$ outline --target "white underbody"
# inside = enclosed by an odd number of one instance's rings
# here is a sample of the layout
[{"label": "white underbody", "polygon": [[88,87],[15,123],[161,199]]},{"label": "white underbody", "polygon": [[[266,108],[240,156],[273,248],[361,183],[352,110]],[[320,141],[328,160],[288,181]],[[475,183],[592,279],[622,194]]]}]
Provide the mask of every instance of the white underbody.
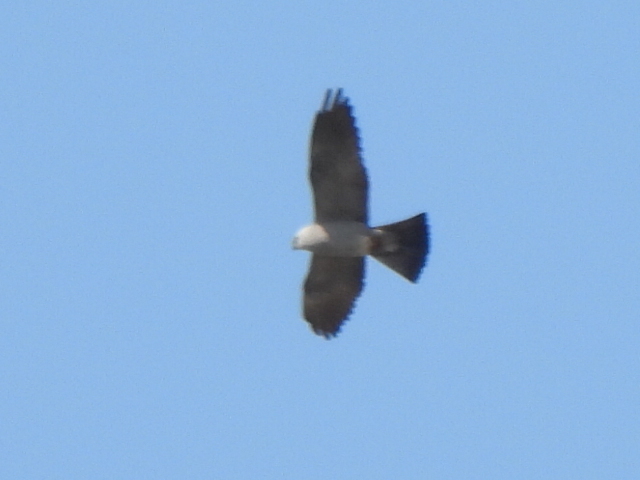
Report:
[{"label": "white underbody", "polygon": [[381,233],[360,222],[348,221],[337,221],[335,222],[315,223],[302,228],[293,239],[293,248],[307,250],[316,254],[332,256],[357,257],[366,256],[371,252],[372,238]]}]

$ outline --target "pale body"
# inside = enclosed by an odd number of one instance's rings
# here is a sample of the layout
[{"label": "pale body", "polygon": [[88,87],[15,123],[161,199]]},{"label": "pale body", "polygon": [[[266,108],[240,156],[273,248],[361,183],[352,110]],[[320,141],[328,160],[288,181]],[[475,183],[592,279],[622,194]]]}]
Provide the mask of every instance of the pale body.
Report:
[{"label": "pale body", "polygon": [[298,231],[293,240],[293,248],[305,250],[318,254],[345,257],[360,257],[368,255],[371,251],[372,238],[375,234],[374,230],[359,222],[347,221],[337,221],[333,222],[315,223],[304,227]]}]

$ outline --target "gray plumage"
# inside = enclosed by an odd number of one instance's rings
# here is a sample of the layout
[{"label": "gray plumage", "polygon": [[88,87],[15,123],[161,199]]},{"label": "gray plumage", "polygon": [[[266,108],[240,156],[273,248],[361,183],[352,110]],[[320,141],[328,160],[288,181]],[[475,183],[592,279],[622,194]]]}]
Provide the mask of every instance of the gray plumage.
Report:
[{"label": "gray plumage", "polygon": [[334,94],[328,89],[321,109],[316,115],[311,138],[309,175],[314,194],[315,222],[300,230],[294,238],[293,248],[309,250],[313,254],[304,287],[303,313],[305,318],[315,333],[329,338],[336,335],[351,312],[355,301],[362,291],[365,266],[365,256],[369,254],[412,282],[416,282],[425,263],[429,247],[428,227],[424,213],[400,222],[373,228],[368,227],[368,179],[361,159],[358,133],[348,100],[339,88]]}]

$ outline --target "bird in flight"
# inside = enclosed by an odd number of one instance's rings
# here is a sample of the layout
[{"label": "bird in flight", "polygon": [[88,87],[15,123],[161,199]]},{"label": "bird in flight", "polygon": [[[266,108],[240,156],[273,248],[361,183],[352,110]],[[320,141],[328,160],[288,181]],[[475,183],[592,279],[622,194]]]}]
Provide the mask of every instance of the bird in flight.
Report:
[{"label": "bird in flight", "polygon": [[344,97],[341,88],[334,92],[327,90],[320,112],[316,114],[310,142],[309,178],[313,189],[315,217],[313,223],[299,230],[293,240],[293,249],[309,250],[313,254],[304,284],[303,312],[305,319],[316,334],[329,338],[336,336],[352,310],[355,301],[362,291],[365,269],[365,256],[370,255],[411,282],[417,282],[429,251],[429,229],[425,213],[391,224],[375,227],[368,227],[368,178],[362,161],[358,133],[348,98]]}]

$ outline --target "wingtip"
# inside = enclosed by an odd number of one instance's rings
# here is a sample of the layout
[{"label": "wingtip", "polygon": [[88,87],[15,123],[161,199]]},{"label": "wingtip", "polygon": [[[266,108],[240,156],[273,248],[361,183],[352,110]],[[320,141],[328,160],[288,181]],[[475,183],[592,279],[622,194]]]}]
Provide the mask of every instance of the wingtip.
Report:
[{"label": "wingtip", "polygon": [[342,88],[335,88],[335,95],[333,90],[328,88],[325,94],[322,105],[322,111],[329,111],[340,105],[344,105],[348,104],[348,98],[344,97]]},{"label": "wingtip", "polygon": [[325,95],[322,105],[321,110],[325,111],[329,110],[330,102],[332,95],[332,91],[331,89],[327,89]]},{"label": "wingtip", "polygon": [[317,335],[322,337],[326,340],[330,340],[336,337],[337,337],[338,333],[339,333],[340,329],[339,329],[335,331],[327,331],[317,328],[313,328],[312,326],[312,331]]}]

